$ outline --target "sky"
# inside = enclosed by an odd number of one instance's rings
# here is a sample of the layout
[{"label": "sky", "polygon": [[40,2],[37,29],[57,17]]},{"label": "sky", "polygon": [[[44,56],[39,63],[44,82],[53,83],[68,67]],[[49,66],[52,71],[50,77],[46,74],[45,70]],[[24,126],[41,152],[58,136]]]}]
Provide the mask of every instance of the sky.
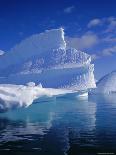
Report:
[{"label": "sky", "polygon": [[95,65],[95,76],[97,80],[104,75],[116,69],[116,0],[0,0],[0,49],[6,52],[10,50],[14,46],[22,40],[30,36],[30,35],[42,32],[48,29],[63,27],[65,32],[66,37],[71,41],[72,46],[87,53],[92,55],[92,60]]}]

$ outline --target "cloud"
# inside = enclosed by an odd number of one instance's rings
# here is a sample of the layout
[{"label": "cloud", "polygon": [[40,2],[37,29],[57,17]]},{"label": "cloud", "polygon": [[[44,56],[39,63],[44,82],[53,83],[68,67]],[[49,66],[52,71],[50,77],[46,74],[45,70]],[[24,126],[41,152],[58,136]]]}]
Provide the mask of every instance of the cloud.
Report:
[{"label": "cloud", "polygon": [[101,40],[104,42],[112,43],[116,43],[116,37],[108,35],[108,36],[105,37]]},{"label": "cloud", "polygon": [[5,52],[1,50],[0,51],[0,56],[4,54]]},{"label": "cloud", "polygon": [[107,48],[106,48],[96,54],[92,54],[91,56],[93,61],[94,60],[99,59],[103,57],[112,56],[115,54],[116,54],[116,46],[112,46]]},{"label": "cloud", "polygon": [[70,47],[75,48],[81,50],[92,47],[98,43],[99,41],[98,36],[92,33],[85,33],[85,34],[79,37],[66,37],[67,47],[69,48]]},{"label": "cloud", "polygon": [[102,20],[100,19],[99,19],[95,18],[97,19],[93,19],[88,23],[87,27],[89,28],[100,25],[102,24]]},{"label": "cloud", "polygon": [[64,9],[64,13],[70,14],[73,10],[74,10],[75,6],[70,6]]},{"label": "cloud", "polygon": [[[88,27],[90,31],[85,32],[84,34],[78,37],[66,37],[67,48],[71,48],[69,47],[75,48],[81,50],[86,50],[91,53],[92,53],[92,60],[100,59],[101,58],[111,56],[115,54],[116,54],[116,44],[115,46],[116,40],[116,18],[114,17],[106,17],[104,18],[96,18],[89,21],[87,27]],[[100,29],[92,29],[92,32],[90,28],[93,28],[98,26],[100,26]],[[92,51],[93,49],[93,53]]]},{"label": "cloud", "polygon": [[114,17],[109,17],[108,19],[107,17],[107,22],[109,22],[109,23],[105,32],[111,32],[115,31],[116,33],[116,18]]},{"label": "cloud", "polygon": [[102,52],[102,56],[111,56],[116,53],[116,46],[111,46],[113,47],[105,48]]},{"label": "cloud", "polygon": [[106,27],[105,32],[104,30],[105,33],[114,31],[115,29],[116,31],[116,17],[108,17],[106,18],[100,18],[102,19],[98,18],[97,18],[90,20],[88,24],[87,25],[88,28],[97,27],[95,26],[100,26],[101,25]]}]

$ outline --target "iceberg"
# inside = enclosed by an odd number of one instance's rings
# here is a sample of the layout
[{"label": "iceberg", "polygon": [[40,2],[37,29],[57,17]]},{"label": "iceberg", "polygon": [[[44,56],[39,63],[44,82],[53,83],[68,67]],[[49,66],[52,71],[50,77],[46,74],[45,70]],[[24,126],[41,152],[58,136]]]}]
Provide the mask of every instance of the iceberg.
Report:
[{"label": "iceberg", "polygon": [[0,112],[7,111],[5,110],[12,109],[22,107],[27,107],[32,104],[33,101],[39,98],[44,97],[50,97],[62,95],[69,93],[73,93],[74,92],[70,90],[60,89],[46,88],[42,88],[41,84],[37,85],[37,86],[32,82],[31,82],[26,85],[20,85],[4,84],[0,84]]},{"label": "iceberg", "polygon": [[91,91],[93,92],[91,93],[105,94],[116,93],[116,71],[112,71],[112,72],[106,75],[100,79],[97,83],[97,87]]},{"label": "iceberg", "polygon": [[24,85],[29,82],[32,81],[38,84],[41,83],[44,88],[62,88],[80,91],[87,90],[96,86],[94,78],[94,66],[91,62],[91,56],[83,52],[73,48],[67,48],[66,42],[64,38],[64,30],[62,28],[58,29],[48,30],[43,33],[33,35],[26,39],[22,41],[14,47],[9,51],[4,54],[0,59],[0,83],[3,84],[13,84]]}]

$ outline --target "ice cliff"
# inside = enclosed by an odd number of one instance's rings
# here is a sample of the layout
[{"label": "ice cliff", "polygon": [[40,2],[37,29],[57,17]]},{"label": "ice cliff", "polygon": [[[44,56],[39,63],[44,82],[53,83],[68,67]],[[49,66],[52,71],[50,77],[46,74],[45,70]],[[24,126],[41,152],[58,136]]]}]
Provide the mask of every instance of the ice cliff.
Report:
[{"label": "ice cliff", "polygon": [[64,32],[62,28],[58,29],[48,30],[43,33],[34,35],[22,41],[14,47],[8,52],[1,56],[0,61],[0,83],[20,84],[24,84],[28,82],[32,81],[36,83],[42,83],[43,87],[60,88],[64,88],[78,90],[86,90],[90,88],[94,88],[96,85],[95,86],[94,73],[93,75],[94,70],[94,66],[95,65],[91,64],[91,59],[90,55],[73,48],[67,49],[66,43],[64,39]]}]

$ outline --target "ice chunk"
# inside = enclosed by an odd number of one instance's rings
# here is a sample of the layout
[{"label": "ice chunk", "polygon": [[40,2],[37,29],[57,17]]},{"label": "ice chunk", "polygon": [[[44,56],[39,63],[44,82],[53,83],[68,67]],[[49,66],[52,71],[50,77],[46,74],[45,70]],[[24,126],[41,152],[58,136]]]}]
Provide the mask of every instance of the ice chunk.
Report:
[{"label": "ice chunk", "polygon": [[33,101],[38,98],[45,96],[51,97],[53,96],[62,95],[68,93],[73,93],[73,91],[69,90],[61,89],[43,88],[40,86],[35,86],[31,84],[35,84],[30,82],[28,86],[22,85],[17,85],[5,84],[1,84],[0,87],[0,111],[4,111],[10,108],[25,107],[26,107],[32,104]]},{"label": "ice chunk", "polygon": [[35,85],[35,83],[33,82],[29,82],[28,81],[27,86],[34,87]]},{"label": "ice chunk", "polygon": [[97,88],[92,91],[92,93],[102,93],[103,94],[116,93],[116,71],[114,71],[110,73],[101,78],[97,83]]},{"label": "ice chunk", "polygon": [[41,83],[40,82],[37,86],[41,88],[43,88]]},{"label": "ice chunk", "polygon": [[75,90],[86,90],[90,88],[94,88],[96,86],[95,84],[93,70],[94,70],[94,66],[92,64],[90,65],[86,65],[81,67],[63,68],[57,69],[43,70],[42,73],[38,74],[20,74],[12,75],[8,77],[4,78],[1,78],[0,81],[2,83],[8,83],[19,84],[23,84],[28,83],[28,82],[33,80],[36,83],[42,83],[42,86],[46,88],[65,88]]},{"label": "ice chunk", "polygon": [[12,66],[18,64],[20,64],[29,58],[34,55],[38,55],[42,53],[45,54],[45,53],[50,51],[54,49],[64,49],[66,48],[66,44],[64,38],[64,32],[62,28],[58,29],[48,30],[43,33],[33,35],[30,37],[22,41],[14,47],[6,54],[2,60],[0,60],[0,69],[7,68],[8,66]]},{"label": "ice chunk", "polygon": [[94,73],[94,66],[91,62],[91,56],[81,51],[77,50],[73,48],[67,49],[66,44],[64,38],[64,32],[62,28],[58,29],[55,29],[47,31],[43,33],[34,35],[24,40],[4,55],[0,60],[0,78],[0,83],[24,84],[31,82],[32,81],[36,83],[41,83],[43,87],[52,88],[65,88],[77,90],[83,90],[96,87],[95,86]]}]

